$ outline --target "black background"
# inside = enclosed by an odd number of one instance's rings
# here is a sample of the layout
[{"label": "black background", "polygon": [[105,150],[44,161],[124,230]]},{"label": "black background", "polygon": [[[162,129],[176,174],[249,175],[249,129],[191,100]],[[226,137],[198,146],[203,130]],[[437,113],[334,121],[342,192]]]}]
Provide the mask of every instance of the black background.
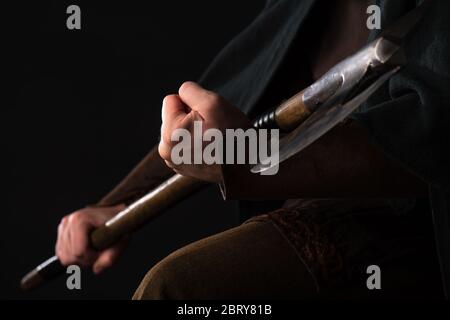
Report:
[{"label": "black background", "polygon": [[[129,298],[149,268],[173,250],[192,241],[230,227],[237,223],[236,204],[223,202],[217,187],[210,187],[179,205],[135,235],[130,246],[118,264],[103,275],[95,277],[87,270],[82,273],[82,290],[70,291],[66,289],[64,277],[32,293],[21,293],[18,287],[21,276],[53,253],[57,225],[64,215],[96,201],[106,193],[157,143],[160,126],[160,109],[162,98],[167,94],[175,92],[183,81],[197,79],[220,49],[250,22],[262,8],[264,1],[187,1],[175,0],[110,3],[54,0],[20,3],[2,10],[7,25],[3,51],[9,53],[3,73],[5,94],[2,106],[2,149],[4,165],[4,192],[0,240],[1,259],[0,280],[0,299],[55,298],[60,299]],[[81,7],[82,30],[67,30],[66,25],[66,7],[74,3]]]}]

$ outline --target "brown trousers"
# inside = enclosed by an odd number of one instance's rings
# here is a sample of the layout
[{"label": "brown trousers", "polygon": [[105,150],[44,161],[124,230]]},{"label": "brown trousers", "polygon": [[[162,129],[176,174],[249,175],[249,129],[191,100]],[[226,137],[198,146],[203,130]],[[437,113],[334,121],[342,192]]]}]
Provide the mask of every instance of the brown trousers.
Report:
[{"label": "brown trousers", "polygon": [[382,286],[380,290],[368,290],[366,282],[368,276],[363,269],[360,278],[347,283],[326,288],[319,288],[308,269],[295,249],[274,224],[267,220],[249,222],[229,230],[193,243],[172,253],[152,268],[147,274],[134,294],[133,299],[293,299],[340,298],[443,298],[439,281],[439,271],[434,264],[427,263],[432,259],[432,254],[426,250],[422,250],[409,257],[404,257],[396,263],[382,266]]}]

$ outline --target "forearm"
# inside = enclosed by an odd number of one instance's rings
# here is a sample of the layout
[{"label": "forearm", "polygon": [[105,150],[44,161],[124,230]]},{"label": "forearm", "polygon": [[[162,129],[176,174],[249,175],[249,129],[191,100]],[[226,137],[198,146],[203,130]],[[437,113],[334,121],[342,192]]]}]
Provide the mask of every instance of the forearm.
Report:
[{"label": "forearm", "polygon": [[348,123],[335,128],[300,153],[280,164],[278,174],[271,176],[265,176],[250,173],[248,166],[240,165],[226,165],[222,166],[224,180],[221,186],[224,196],[228,199],[264,200],[273,199],[306,198],[363,197],[380,197],[415,196],[426,195],[426,185],[404,169],[401,165],[385,157],[383,153],[371,144],[365,130],[354,123]]},{"label": "forearm", "polygon": [[174,174],[172,170],[166,166],[164,162],[159,155],[156,146],[147,155],[117,186],[97,203],[97,206],[111,206],[123,203],[128,205],[157,186],[162,182]]}]

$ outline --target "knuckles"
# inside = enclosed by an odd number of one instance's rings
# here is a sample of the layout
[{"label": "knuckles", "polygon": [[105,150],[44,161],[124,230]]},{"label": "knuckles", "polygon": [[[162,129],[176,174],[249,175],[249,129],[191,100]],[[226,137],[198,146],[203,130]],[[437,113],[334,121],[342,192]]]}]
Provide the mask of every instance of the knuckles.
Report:
[{"label": "knuckles", "polygon": [[173,100],[177,101],[179,99],[177,94],[169,94],[165,96],[163,100],[163,105],[167,103],[168,102],[173,102],[169,100]]},{"label": "knuckles", "polygon": [[159,154],[162,159],[167,161],[170,160],[170,152],[168,147],[167,144],[162,141],[161,141],[158,146],[158,150]]},{"label": "knuckles", "polygon": [[163,125],[161,128],[161,140],[164,144],[169,145],[173,144],[172,143],[171,139],[172,131],[167,128],[168,127]]},{"label": "knuckles", "polygon": [[68,216],[67,219],[67,227],[70,229],[83,227],[81,228],[87,228],[88,226],[93,224],[93,220],[90,216],[91,211],[88,210],[90,209],[83,209],[85,210],[76,211]]},{"label": "knuckles", "polygon": [[162,107],[162,117],[164,120],[165,111],[166,113],[166,108],[167,104],[174,103],[176,103],[178,100],[179,99],[177,95],[175,94],[169,94],[171,95],[167,95],[163,98]]},{"label": "knuckles", "polygon": [[80,211],[76,211],[70,215],[70,223],[73,224],[81,224],[86,218],[85,214]]},{"label": "knuckles", "polygon": [[[192,110],[196,111],[207,120],[209,119],[213,124],[216,117],[224,112],[222,107],[227,105],[226,101],[221,96],[214,92],[203,89],[193,82],[187,81],[182,84],[179,89],[179,95],[168,95],[164,97],[163,101],[162,116],[163,122],[161,126],[161,135],[160,142],[158,146],[158,151],[161,158],[167,162],[171,162],[171,153],[172,149],[177,143],[176,141],[172,141],[172,135],[176,129],[185,129],[190,131],[192,123],[193,117],[188,117],[176,120],[169,118],[167,105],[171,103],[179,103],[178,101],[174,101],[174,99],[183,99],[183,97],[190,96],[197,94],[199,103],[195,106],[189,106]],[[173,169],[173,166],[167,165]]]}]

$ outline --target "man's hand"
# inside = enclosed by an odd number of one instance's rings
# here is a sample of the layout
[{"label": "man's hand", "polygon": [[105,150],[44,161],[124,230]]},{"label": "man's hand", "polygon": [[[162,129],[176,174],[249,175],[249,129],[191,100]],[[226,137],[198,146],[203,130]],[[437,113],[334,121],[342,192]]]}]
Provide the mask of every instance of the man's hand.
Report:
[{"label": "man's hand", "polygon": [[89,235],[92,230],[103,225],[108,220],[124,209],[125,205],[119,205],[114,207],[98,208],[88,208],[82,209],[64,217],[59,225],[57,241],[55,249],[56,254],[63,265],[68,265],[75,264],[85,266],[92,266],[93,272],[97,274],[112,266],[117,260],[125,247],[128,241],[124,240],[113,246],[100,252],[90,247]]},{"label": "man's hand", "polygon": [[[176,172],[184,175],[211,182],[220,182],[222,179],[220,165],[216,164],[183,164],[175,165],[171,159],[171,152],[176,143],[171,141],[172,132],[177,129],[187,129],[193,137],[194,121],[202,121],[202,126],[203,132],[209,129],[214,128],[219,130],[223,133],[228,128],[232,129],[241,128],[246,129],[252,126],[247,116],[215,93],[204,89],[194,82],[186,82],[180,87],[178,95],[174,94],[165,97],[163,102],[162,115],[161,140],[158,149],[160,156],[165,160],[166,164]],[[201,146],[204,148],[208,144]]]}]

